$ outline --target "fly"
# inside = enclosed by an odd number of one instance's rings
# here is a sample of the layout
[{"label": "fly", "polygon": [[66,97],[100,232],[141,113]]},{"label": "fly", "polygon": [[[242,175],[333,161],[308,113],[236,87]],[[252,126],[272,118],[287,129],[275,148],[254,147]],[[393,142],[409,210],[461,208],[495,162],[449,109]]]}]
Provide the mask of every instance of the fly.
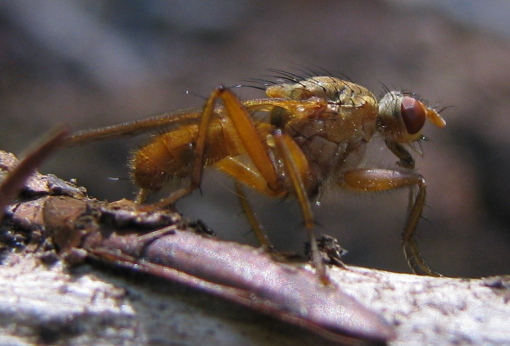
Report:
[{"label": "fly", "polygon": [[[187,187],[175,189],[169,196],[150,206],[161,207],[171,205],[201,186],[204,167],[213,167],[232,177],[243,209],[263,246],[271,247],[241,188],[247,187],[267,196],[279,198],[291,195],[296,197],[310,241],[313,264],[324,283],[328,280],[316,241],[314,230],[315,225],[312,202],[325,187],[339,187],[350,190],[366,192],[383,191],[408,187],[411,192],[406,224],[402,233],[404,254],[412,270],[417,274],[440,275],[427,265],[420,253],[414,235],[425,203],[426,185],[424,178],[414,170],[415,162],[408,149],[412,144],[425,138],[421,132],[427,120],[438,127],[444,127],[446,123],[436,110],[428,106],[414,95],[390,90],[379,100],[367,89],[355,83],[330,76],[314,76],[302,78],[290,73],[281,73],[278,83],[265,83],[266,98],[241,101],[230,89],[220,86],[213,90],[202,109],[170,112],[126,123],[76,133],[66,142],[69,146],[118,137],[137,135],[151,131],[165,129],[164,133],[156,136],[147,144],[134,152],[130,162],[132,179],[140,188],[137,201],[143,204],[150,193],[158,191],[168,183],[189,179],[190,183]],[[398,158],[397,169],[361,168],[360,164],[367,145],[375,133],[379,133],[390,150]]]}]

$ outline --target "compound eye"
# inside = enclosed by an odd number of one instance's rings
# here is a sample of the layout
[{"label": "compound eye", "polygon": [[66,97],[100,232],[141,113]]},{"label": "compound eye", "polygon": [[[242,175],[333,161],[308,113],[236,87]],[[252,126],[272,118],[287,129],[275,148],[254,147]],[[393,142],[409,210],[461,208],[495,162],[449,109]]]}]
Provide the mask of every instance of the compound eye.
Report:
[{"label": "compound eye", "polygon": [[419,101],[411,97],[404,96],[401,103],[401,115],[405,125],[407,132],[412,135],[418,133],[423,127],[425,122],[426,116],[426,110],[423,104]]}]

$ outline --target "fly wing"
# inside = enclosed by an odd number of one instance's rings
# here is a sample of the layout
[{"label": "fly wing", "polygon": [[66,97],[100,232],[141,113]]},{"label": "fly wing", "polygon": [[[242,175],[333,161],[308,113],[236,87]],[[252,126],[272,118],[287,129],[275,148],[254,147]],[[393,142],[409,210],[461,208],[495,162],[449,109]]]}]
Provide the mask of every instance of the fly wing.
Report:
[{"label": "fly wing", "polygon": [[126,137],[132,137],[147,133],[154,131],[161,131],[179,126],[198,123],[202,115],[202,110],[196,109],[182,109],[184,110],[173,111],[162,113],[152,116],[128,122],[99,128],[80,131],[74,133],[69,137],[64,145],[68,147],[80,145],[99,141],[115,139]]},{"label": "fly wing", "polygon": [[[191,108],[165,112],[144,118],[122,123],[98,128],[79,131],[72,134],[66,141],[64,146],[69,147],[95,142],[136,136],[157,131],[162,132],[173,129],[179,126],[194,124],[199,124],[201,117],[202,119],[203,109]],[[281,101],[288,102],[288,100],[272,99],[263,98],[261,99],[254,99],[241,102],[247,109],[251,116],[255,111],[269,111]],[[214,113],[221,113],[216,107]]]},{"label": "fly wing", "polygon": [[[66,141],[64,146],[69,147],[95,142],[136,136],[157,131],[161,132],[185,125],[198,124],[202,118],[203,110],[194,108],[185,109],[165,112],[144,118],[122,123],[99,128],[79,131],[72,134]],[[255,99],[242,102],[244,106],[248,108],[250,114],[255,111],[267,111],[274,107],[273,101],[268,102],[268,99]]]}]

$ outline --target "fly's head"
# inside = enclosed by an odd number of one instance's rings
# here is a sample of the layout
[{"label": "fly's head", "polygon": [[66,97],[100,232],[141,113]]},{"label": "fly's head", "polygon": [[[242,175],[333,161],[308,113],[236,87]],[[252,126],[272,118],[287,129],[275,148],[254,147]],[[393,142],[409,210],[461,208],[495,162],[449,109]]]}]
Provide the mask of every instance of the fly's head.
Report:
[{"label": "fly's head", "polygon": [[398,91],[391,91],[384,95],[379,104],[379,114],[377,118],[377,128],[387,142],[406,144],[410,144],[424,138],[421,132],[426,120],[428,120],[441,129],[446,123],[436,110],[427,106],[422,102],[410,94],[406,94]]}]

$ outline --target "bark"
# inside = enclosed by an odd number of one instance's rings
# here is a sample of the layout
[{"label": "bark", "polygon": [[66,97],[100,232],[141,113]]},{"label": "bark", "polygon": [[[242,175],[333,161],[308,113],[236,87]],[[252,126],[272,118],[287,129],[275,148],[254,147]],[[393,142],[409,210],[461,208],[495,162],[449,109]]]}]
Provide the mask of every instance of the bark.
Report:
[{"label": "bark", "polygon": [[[191,287],[160,278],[92,260],[84,264],[70,266],[69,261],[85,254],[78,252],[67,252],[67,263],[57,255],[46,231],[45,219],[41,215],[43,201],[63,196],[91,203],[102,203],[87,198],[85,191],[55,177],[36,174],[28,181],[19,201],[9,206],[1,226],[1,237],[4,257],[0,272],[0,344],[68,344],[72,345],[101,344],[161,344],[282,345],[315,345],[320,341],[326,344],[330,342],[313,333]],[[438,278],[388,272],[349,266],[344,268],[330,266],[327,271],[331,279],[340,289],[383,317],[396,330],[396,338],[388,344],[509,344],[510,331],[507,326],[510,315],[510,277],[499,277],[476,279]],[[7,172],[7,158],[14,160],[4,154],[2,169]],[[149,224],[155,220],[144,220]],[[230,243],[224,242],[227,249]]]}]

